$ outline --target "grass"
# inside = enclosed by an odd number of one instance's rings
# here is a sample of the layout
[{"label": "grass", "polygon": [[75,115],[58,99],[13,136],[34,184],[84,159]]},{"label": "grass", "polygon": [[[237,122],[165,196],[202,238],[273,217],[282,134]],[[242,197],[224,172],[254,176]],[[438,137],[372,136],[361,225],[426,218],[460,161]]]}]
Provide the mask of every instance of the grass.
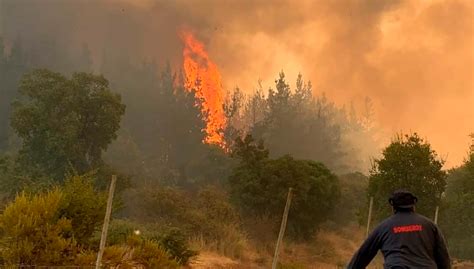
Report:
[{"label": "grass", "polygon": [[[343,268],[349,261],[353,254],[358,248],[364,238],[364,229],[356,226],[349,226],[339,229],[323,229],[308,242],[301,243],[297,243],[285,241],[284,246],[280,254],[281,269],[307,269]],[[236,268],[270,268],[273,256],[274,248],[274,242],[263,242],[247,237],[243,243],[236,243],[240,241],[231,240],[224,242],[220,245],[216,242],[206,242],[198,237],[192,239],[192,245],[197,247],[203,251],[204,255],[204,260],[210,261],[209,267],[190,267],[193,268],[223,268],[227,269]],[[378,256],[369,268],[383,268],[383,259]],[[223,258],[220,265],[215,265],[219,258]],[[234,248],[236,244],[239,248]]]}]

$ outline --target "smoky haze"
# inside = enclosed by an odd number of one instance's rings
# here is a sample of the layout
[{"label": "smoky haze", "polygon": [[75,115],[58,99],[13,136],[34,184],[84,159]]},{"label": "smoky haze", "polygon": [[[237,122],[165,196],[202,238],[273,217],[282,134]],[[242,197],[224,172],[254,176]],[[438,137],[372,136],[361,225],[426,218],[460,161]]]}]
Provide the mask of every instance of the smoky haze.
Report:
[{"label": "smoky haze", "polygon": [[[375,110],[375,121],[385,132],[384,138],[390,138],[394,133],[415,131],[428,138],[438,152],[447,159],[447,166],[454,166],[461,163],[469,143],[468,134],[474,130],[474,89],[473,76],[474,2],[450,0],[420,1],[293,1],[287,0],[261,1],[120,1],[0,0],[0,35],[4,37],[8,48],[19,39],[27,49],[36,50],[53,45],[61,48],[63,56],[78,60],[85,45],[91,50],[94,68],[99,72],[103,56],[123,58],[139,63],[145,60],[154,60],[160,65],[167,61],[177,68],[181,65],[182,45],[177,33],[182,29],[192,31],[207,46],[210,56],[219,65],[226,89],[238,86],[248,92],[253,92],[260,78],[265,88],[272,85],[280,70],[284,70],[292,82],[299,72],[312,81],[314,92],[325,92],[328,97],[341,105],[352,103],[361,111],[366,96],[372,99]],[[39,65],[48,63],[56,56],[45,53],[35,60]]]}]

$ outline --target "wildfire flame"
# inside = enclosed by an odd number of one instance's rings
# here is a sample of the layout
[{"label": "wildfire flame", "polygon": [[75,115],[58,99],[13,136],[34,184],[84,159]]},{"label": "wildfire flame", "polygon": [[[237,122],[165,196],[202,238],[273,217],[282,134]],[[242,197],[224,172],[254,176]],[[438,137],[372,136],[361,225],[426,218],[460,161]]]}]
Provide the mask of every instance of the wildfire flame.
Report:
[{"label": "wildfire flame", "polygon": [[202,115],[206,121],[206,125],[205,129],[206,135],[204,142],[211,144],[216,144],[223,148],[225,147],[225,142],[223,136],[223,131],[226,125],[226,119],[223,108],[224,97],[223,99],[224,92],[221,80],[221,76],[215,63],[211,61],[204,47],[203,43],[196,39],[191,32],[182,31],[180,36],[184,44],[183,55],[183,65],[185,80],[185,88],[190,91],[195,89],[196,93],[196,97],[202,100]]}]

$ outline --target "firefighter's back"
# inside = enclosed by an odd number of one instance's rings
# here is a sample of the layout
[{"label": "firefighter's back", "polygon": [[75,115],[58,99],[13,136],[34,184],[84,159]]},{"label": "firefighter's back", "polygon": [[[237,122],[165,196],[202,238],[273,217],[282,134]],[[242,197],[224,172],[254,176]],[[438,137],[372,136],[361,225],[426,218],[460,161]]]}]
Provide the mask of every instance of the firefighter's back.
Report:
[{"label": "firefighter's back", "polygon": [[382,234],[382,241],[381,250],[384,256],[385,262],[385,268],[437,268],[435,258],[436,252],[437,236],[438,232],[435,224],[427,218],[413,212],[398,212],[382,223],[379,227]]}]

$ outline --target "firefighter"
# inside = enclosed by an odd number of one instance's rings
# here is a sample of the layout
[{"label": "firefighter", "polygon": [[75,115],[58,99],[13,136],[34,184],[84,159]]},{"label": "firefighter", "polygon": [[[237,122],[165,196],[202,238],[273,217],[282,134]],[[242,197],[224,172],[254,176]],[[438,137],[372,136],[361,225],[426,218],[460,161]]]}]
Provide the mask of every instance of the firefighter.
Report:
[{"label": "firefighter", "polygon": [[394,214],[377,226],[354,255],[347,269],[365,269],[380,249],[384,257],[384,269],[416,269],[420,268],[433,269],[447,269],[451,268],[450,259],[444,238],[436,224],[427,218],[415,213],[415,206],[417,199],[413,194],[405,190],[398,190],[393,193],[389,200],[389,202],[393,209]]}]

